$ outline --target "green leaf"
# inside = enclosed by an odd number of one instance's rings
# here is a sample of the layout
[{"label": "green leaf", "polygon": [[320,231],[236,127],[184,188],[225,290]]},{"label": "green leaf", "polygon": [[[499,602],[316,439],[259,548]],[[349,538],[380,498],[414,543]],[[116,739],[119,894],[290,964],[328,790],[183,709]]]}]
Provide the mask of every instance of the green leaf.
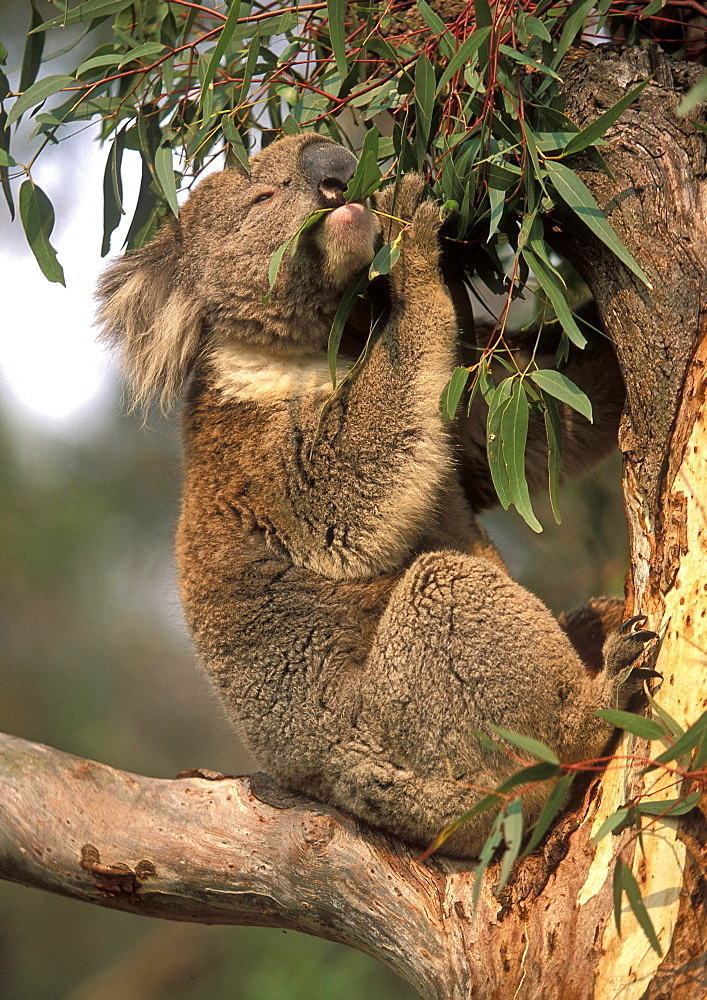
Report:
[{"label": "green leaf", "polygon": [[[504,794],[521,785],[527,785],[550,779],[556,777],[559,773],[559,766],[544,761],[537,764],[531,765],[520,770],[501,783],[495,790],[498,794]],[[496,750],[502,749],[491,743],[491,749]]]},{"label": "green leaf", "polygon": [[512,396],[501,417],[501,434],[503,459],[508,473],[508,490],[511,501],[529,526],[536,532],[542,531],[542,526],[533,513],[527,482],[525,468],[525,450],[528,430],[529,402],[521,379],[514,379]]},{"label": "green leaf", "polygon": [[65,284],[63,269],[57,259],[55,250],[51,245],[49,240],[54,224],[54,211],[51,202],[44,192],[30,180],[26,180],[21,186],[19,196],[20,215],[29,245],[45,277],[50,281]]},{"label": "green leaf", "polygon": [[559,413],[556,401],[541,390],[541,398],[544,405],[543,415],[548,446],[548,491],[554,518],[557,524],[561,524],[561,519],[559,503],[559,487],[562,456],[562,433]]},{"label": "green leaf", "polygon": [[[9,178],[9,167],[0,163],[0,181],[12,221],[15,217],[15,210],[12,190]],[[6,127],[7,115],[0,103],[0,149],[2,149],[8,159],[12,159],[9,153],[10,138],[11,136],[10,130]]]},{"label": "green leaf", "polygon": [[505,189],[489,184],[488,191],[487,190],[490,208],[489,225],[489,234],[487,238],[487,242],[491,240],[498,230],[499,225],[502,217],[505,204]]},{"label": "green leaf", "polygon": [[558,68],[570,46],[576,37],[583,29],[587,18],[590,12],[595,5],[595,0],[575,0],[564,15],[562,19],[563,27],[555,54],[551,63],[553,70]]},{"label": "green leaf", "polygon": [[453,56],[455,49],[455,44],[447,25],[430,7],[424,0],[417,0],[417,6],[422,16],[430,30],[431,36],[438,38],[440,49],[449,59]]},{"label": "green leaf", "polygon": [[125,241],[125,247],[129,249],[139,249],[151,231],[157,205],[157,197],[152,185],[152,174],[146,153],[141,153],[141,181],[135,211]]},{"label": "green leaf", "polygon": [[42,19],[35,5],[34,0],[31,1],[31,16],[29,32],[26,37],[25,47],[23,55],[21,73],[18,91],[22,93],[28,89],[35,81],[42,59],[45,37],[42,33],[36,34],[32,32],[42,24]]},{"label": "green leaf", "polygon": [[154,163],[155,171],[163,193],[173,214],[178,218],[179,210],[177,199],[175,175],[173,167],[173,152],[170,144],[161,144],[156,151]]},{"label": "green leaf", "polygon": [[641,801],[637,803],[636,808],[642,814],[655,816],[668,817],[681,816],[691,811],[700,801],[702,794],[699,790],[682,797],[659,801]]},{"label": "green leaf", "polygon": [[674,718],[661,706],[656,701],[651,695],[649,691],[645,691],[646,697],[653,710],[662,722],[666,733],[670,734],[676,739],[682,736],[684,731]]},{"label": "green leaf", "polygon": [[659,956],[663,955],[658,939],[642,898],[639,886],[629,866],[621,863],[620,879],[622,888],[625,892],[630,906],[639,924],[643,930],[651,946]]},{"label": "green leaf", "polygon": [[8,154],[4,148],[0,148],[0,167],[12,167],[16,166],[16,162],[14,158]]},{"label": "green leaf", "polygon": [[484,876],[492,859],[502,840],[502,832],[503,812],[496,816],[491,830],[480,852],[480,862],[474,872],[474,886],[472,894],[472,907],[474,914],[478,906]]},{"label": "green leaf", "polygon": [[571,341],[580,348],[585,346],[587,342],[573,317],[566,298],[565,290],[551,269],[528,245],[521,250],[521,255],[533,272],[540,286],[546,294],[551,303],[564,330]]},{"label": "green leaf", "polygon": [[625,807],[621,807],[605,819],[597,832],[591,839],[591,844],[596,845],[608,834],[622,827],[630,813],[632,809]]},{"label": "green leaf", "polygon": [[357,168],[344,193],[345,200],[349,202],[362,199],[373,193],[380,184],[381,174],[378,164],[378,153],[379,133],[375,126],[367,131],[364,140]]},{"label": "green leaf", "polygon": [[74,24],[117,13],[132,5],[135,0],[84,0],[73,8],[42,24],[33,30],[37,32],[41,32],[56,28],[61,28],[67,25]]},{"label": "green leaf", "polygon": [[572,135],[563,150],[563,157],[580,151],[593,144],[604,135],[607,130],[619,119],[624,112],[637,98],[650,81],[645,80],[627,93],[609,109],[601,114],[593,121],[579,132]]},{"label": "green leaf", "polygon": [[164,53],[164,47],[161,43],[153,42],[146,42],[131,49],[122,56],[118,65],[121,67],[132,61],[137,61],[143,59],[150,59],[153,57]]},{"label": "green leaf", "polygon": [[491,29],[487,28],[477,29],[468,37],[449,61],[436,87],[436,95],[438,96],[447,84],[458,71],[469,64],[479,48],[488,39]]},{"label": "green leaf", "polygon": [[109,252],[111,235],[118,225],[124,212],[122,202],[123,194],[121,172],[126,130],[124,126],[116,135],[111,144],[105,167],[103,182],[104,210],[103,214],[104,222],[101,252],[102,258]]},{"label": "green leaf", "polygon": [[238,129],[232,117],[228,115],[224,115],[221,120],[222,132],[229,143],[236,158],[243,169],[249,174],[250,172],[250,159],[243,138]]},{"label": "green leaf", "polygon": [[76,72],[77,78],[92,69],[110,66],[117,66],[120,62],[123,56],[122,52],[114,51],[116,52],[106,53],[91,57],[81,63]]},{"label": "green leaf", "polygon": [[676,110],[678,115],[685,116],[691,112],[695,107],[707,98],[707,72],[703,76],[688,92],[678,105]]},{"label": "green leaf", "polygon": [[604,719],[613,725],[644,739],[653,740],[661,739],[666,735],[663,727],[653,720],[626,711],[600,710],[595,713],[597,717]]},{"label": "green leaf", "polygon": [[639,15],[639,20],[642,20],[659,12],[670,0],[652,0],[646,7],[642,9]]},{"label": "green leaf", "polygon": [[489,404],[489,410],[487,420],[487,453],[489,465],[495,490],[504,509],[508,509],[511,502],[508,480],[508,475],[503,456],[501,430],[501,422],[503,414],[510,401],[512,389],[512,379],[508,378],[501,381],[494,391]]},{"label": "green leaf", "polygon": [[533,36],[539,38],[543,41],[547,42],[551,42],[551,36],[542,20],[534,16],[530,16],[525,19],[525,27],[529,36]]},{"label": "green leaf", "polygon": [[616,929],[618,934],[621,935],[621,910],[623,891],[623,875],[622,871],[624,864],[619,857],[617,858],[614,870],[612,882],[613,909]]},{"label": "green leaf", "polygon": [[348,71],[345,43],[345,28],[346,0],[327,0],[327,7],[329,23],[329,34],[337,69],[342,78],[346,78]]},{"label": "green leaf", "polygon": [[537,386],[557,399],[565,403],[585,417],[589,422],[593,422],[591,401],[572,381],[559,371],[548,369],[532,372],[529,377]]},{"label": "green leaf", "polygon": [[502,890],[506,883],[512,867],[519,854],[523,836],[523,818],[521,797],[515,797],[508,804],[503,812],[503,835],[507,848],[503,855],[498,885],[494,891],[497,896]]},{"label": "green leaf", "polygon": [[669,762],[686,754],[699,744],[707,730],[707,711],[705,711],[693,725],[665,751],[655,758],[648,769],[652,769],[656,765]]},{"label": "green leaf", "polygon": [[41,103],[51,96],[57,93],[70,84],[77,84],[73,76],[62,74],[48,76],[38,81],[34,84],[15,101],[8,115],[7,124],[9,126],[19,119],[24,112]]},{"label": "green leaf", "polygon": [[543,761],[559,767],[559,761],[555,753],[542,742],[534,738],[518,734],[500,727],[490,725],[493,732],[500,736],[508,742],[527,752]]},{"label": "green leaf", "polygon": [[646,275],[631,255],[622,244],[586,186],[577,175],[564,164],[556,161],[546,160],[545,164],[549,178],[561,198],[595,234],[648,288],[652,287]]},{"label": "green leaf", "polygon": [[328,363],[333,385],[336,386],[336,365],[341,338],[348,318],[359,296],[365,289],[369,282],[368,276],[364,271],[348,286],[342,297],[333,321],[329,337],[327,352]]},{"label": "green leaf", "polygon": [[232,101],[233,107],[238,107],[242,104],[247,101],[250,88],[260,52],[261,43],[260,38],[260,32],[258,29],[248,45],[247,55],[241,84],[233,92]]},{"label": "green leaf", "polygon": [[202,81],[202,102],[204,93],[211,85],[221,60],[238,26],[238,20],[240,15],[241,3],[237,0],[232,0],[227,18],[223,25]]},{"label": "green leaf", "polygon": [[538,845],[543,838],[558,813],[565,803],[571,784],[575,777],[575,773],[569,773],[562,776],[557,782],[550,793],[534,826],[532,835],[521,856],[523,858],[529,855]]},{"label": "green leaf", "polygon": [[399,234],[394,241],[384,244],[376,254],[370,266],[368,275],[370,280],[382,275],[387,275],[400,256],[400,245],[402,234]]},{"label": "green leaf", "polygon": [[415,82],[414,97],[416,113],[415,145],[418,167],[422,167],[430,139],[435,91],[435,74],[431,62],[424,53],[417,57],[415,68]]},{"label": "green leaf", "polygon": [[440,403],[441,407],[442,416],[444,420],[453,420],[456,414],[457,407],[470,376],[469,369],[460,366],[455,369],[449,381],[443,390]]}]

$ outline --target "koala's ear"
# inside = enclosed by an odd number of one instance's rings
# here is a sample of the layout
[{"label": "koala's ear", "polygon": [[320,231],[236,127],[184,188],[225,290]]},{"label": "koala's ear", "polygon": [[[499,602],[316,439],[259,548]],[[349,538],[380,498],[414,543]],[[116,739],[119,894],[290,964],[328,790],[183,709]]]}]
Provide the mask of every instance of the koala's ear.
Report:
[{"label": "koala's ear", "polygon": [[130,253],[109,267],[99,282],[97,295],[100,305],[97,321],[101,329],[101,339],[122,348],[124,364],[133,393],[133,407],[145,407],[158,392],[163,409],[167,409],[176,402],[199,352],[202,328],[200,300],[179,279],[180,240],[177,225],[162,230],[150,244],[138,251]]}]

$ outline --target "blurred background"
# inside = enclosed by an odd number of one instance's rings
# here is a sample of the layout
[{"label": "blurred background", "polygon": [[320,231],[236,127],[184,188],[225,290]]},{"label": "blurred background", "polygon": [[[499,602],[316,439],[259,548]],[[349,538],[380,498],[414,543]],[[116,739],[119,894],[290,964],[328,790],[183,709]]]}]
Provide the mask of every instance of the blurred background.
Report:
[{"label": "blurred background", "polygon": [[[66,273],[67,289],[46,282],[27,246],[19,222],[11,222],[4,200],[0,206],[0,289],[3,316],[0,355],[0,730],[130,770],[162,778],[196,766],[240,774],[252,767],[196,663],[178,605],[171,539],[178,512],[180,465],[177,421],[152,414],[146,423],[125,414],[117,365],[94,345],[92,290],[101,267],[102,172],[106,156],[87,130],[54,148],[32,173],[54,202],[57,220],[52,239]],[[225,928],[152,921],[0,882],[0,1000],[226,1000],[411,1000],[413,992],[376,961],[354,951],[302,935],[255,928]],[[539,499],[535,507],[547,530],[536,537],[516,514],[492,513],[484,520],[514,575],[556,611],[574,606],[596,594],[621,594],[628,560],[617,454],[583,481],[564,488],[562,527],[554,526],[547,504]],[[4,0],[0,10],[0,36],[9,49],[8,74],[15,81],[30,15],[29,0]],[[139,168],[135,163],[132,195],[127,177],[127,202],[136,197]],[[112,254],[119,252],[125,230],[114,238]],[[62,72],[60,55],[46,72]]]}]

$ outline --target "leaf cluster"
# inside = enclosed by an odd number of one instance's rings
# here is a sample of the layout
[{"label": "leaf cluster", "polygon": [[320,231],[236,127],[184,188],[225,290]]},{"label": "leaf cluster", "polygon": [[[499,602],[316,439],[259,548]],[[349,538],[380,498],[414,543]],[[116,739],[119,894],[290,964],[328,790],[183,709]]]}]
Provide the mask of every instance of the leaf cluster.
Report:
[{"label": "leaf cluster", "polygon": [[[495,789],[483,795],[475,805],[442,831],[422,857],[426,858],[441,847],[453,832],[474,817],[489,810],[498,809],[475,870],[474,905],[478,904],[485,874],[493,861],[500,856],[500,869],[494,892],[499,896],[506,885],[514,863],[526,857],[537,848],[566,801],[573,781],[584,771],[596,771],[600,761],[589,761],[574,765],[562,765],[553,750],[539,740],[492,726],[493,733],[505,742],[501,745],[482,733],[476,734],[486,750],[505,754],[516,761],[518,750],[530,758]],[[661,822],[684,816],[696,806],[707,789],[707,710],[686,730],[648,694],[653,713],[653,719],[626,711],[601,710],[596,715],[617,727],[642,739],[661,743],[665,749],[653,757],[637,759],[645,773],[658,770],[665,780],[663,785],[655,785],[649,794],[640,794],[608,816],[591,840],[594,845],[610,834],[617,835],[628,828],[633,831],[629,843],[637,840],[640,846],[644,834],[654,832]],[[627,842],[616,860],[613,878],[614,915],[617,931],[621,932],[621,913],[624,896],[654,950],[663,954],[631,866],[621,858],[628,846]],[[542,782],[551,782],[552,786],[540,815],[528,832],[523,827],[522,796]],[[671,798],[655,797],[672,789],[676,792]]]},{"label": "leaf cluster", "polygon": [[[346,194],[350,200],[364,198],[411,169],[423,172],[447,219],[445,230],[468,275],[506,298],[506,305],[476,366],[456,371],[441,403],[447,419],[480,391],[489,406],[489,463],[500,499],[540,530],[531,506],[523,463],[528,420],[533,413],[544,423],[548,442],[548,483],[556,518],[561,445],[559,405],[570,405],[591,420],[588,399],[562,375],[534,364],[522,371],[504,337],[510,301],[526,293],[538,296],[541,317],[558,320],[563,330],[560,354],[570,341],[581,348],[587,341],[569,303],[567,286],[548,236],[551,212],[569,212],[608,246],[638,281],[648,280],[615,234],[573,166],[573,156],[582,151],[603,168],[599,147],[604,134],[639,96],[643,82],[581,131],[565,116],[561,74],[565,60],[585,28],[594,0],[570,0],[561,4],[478,2],[448,24],[427,3],[378,5],[337,1],[291,5],[245,0],[225,0],[212,6],[180,0],[56,0],[54,16],[44,22],[34,2],[17,93],[0,73],[0,184],[13,213],[12,177],[24,176],[19,211],[31,248],[48,280],[63,281],[63,272],[50,241],[54,218],[51,202],[32,177],[32,167],[45,148],[69,138],[78,125],[93,124],[106,147],[102,252],[106,254],[123,213],[123,160],[125,149],[138,151],[143,166],[139,194],[126,239],[128,249],[142,246],[168,216],[179,214],[178,196],[218,157],[247,172],[249,152],[279,135],[311,128],[351,147],[351,124],[366,127],[359,166]],[[74,68],[43,76],[43,43],[49,32],[75,32],[62,54],[66,61],[87,38],[100,41],[89,55],[76,55]],[[29,117],[41,146],[26,164],[17,148],[16,125]],[[399,255],[399,240],[380,249],[369,276],[386,274]],[[494,385],[490,361],[501,357],[509,375]],[[285,251],[279,249],[271,280]]]}]

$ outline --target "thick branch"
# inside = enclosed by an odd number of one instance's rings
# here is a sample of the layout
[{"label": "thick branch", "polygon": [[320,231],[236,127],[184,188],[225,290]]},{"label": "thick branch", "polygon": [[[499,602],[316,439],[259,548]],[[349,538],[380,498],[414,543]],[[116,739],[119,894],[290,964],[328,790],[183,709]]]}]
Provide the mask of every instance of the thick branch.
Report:
[{"label": "thick branch", "polygon": [[360,831],[357,824],[325,806],[287,795],[265,776],[212,780],[196,777],[164,780],[134,775],[14,737],[0,735],[0,874],[2,878],[106,906],[150,916],[209,923],[248,924],[294,929],[354,946],[386,962],[426,997],[453,995],[445,983],[451,973],[441,937],[441,895],[444,879],[438,864],[416,864],[414,854],[377,833]]}]

